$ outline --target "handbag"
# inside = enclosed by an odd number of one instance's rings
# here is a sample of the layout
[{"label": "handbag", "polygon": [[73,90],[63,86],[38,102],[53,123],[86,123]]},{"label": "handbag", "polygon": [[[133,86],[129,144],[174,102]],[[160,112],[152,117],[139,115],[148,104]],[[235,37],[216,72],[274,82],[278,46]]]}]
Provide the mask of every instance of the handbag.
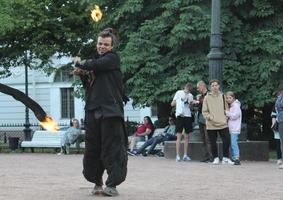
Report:
[{"label": "handbag", "polygon": [[199,112],[198,115],[198,123],[201,124],[205,125],[206,123],[206,121],[202,113]]},{"label": "handbag", "polygon": [[272,125],[271,129],[274,131],[278,131],[279,125],[278,121],[277,121]]}]

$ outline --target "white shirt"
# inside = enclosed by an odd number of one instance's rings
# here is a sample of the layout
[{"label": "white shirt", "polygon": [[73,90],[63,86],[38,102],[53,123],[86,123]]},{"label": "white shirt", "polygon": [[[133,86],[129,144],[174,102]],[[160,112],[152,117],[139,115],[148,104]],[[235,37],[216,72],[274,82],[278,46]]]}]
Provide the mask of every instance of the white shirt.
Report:
[{"label": "white shirt", "polygon": [[[187,117],[191,117],[191,111],[189,105],[190,102],[193,101],[193,95],[190,93],[185,93],[184,90],[181,90],[177,91],[173,99],[174,100],[176,101],[176,117],[181,116],[181,115]],[[188,104],[185,104],[186,100],[187,100]]]}]

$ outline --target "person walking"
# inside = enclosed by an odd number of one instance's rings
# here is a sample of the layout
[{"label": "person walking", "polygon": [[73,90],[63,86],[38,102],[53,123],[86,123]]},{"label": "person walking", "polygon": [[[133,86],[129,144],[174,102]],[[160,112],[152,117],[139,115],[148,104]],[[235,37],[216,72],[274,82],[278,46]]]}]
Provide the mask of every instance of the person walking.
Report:
[{"label": "person walking", "polygon": [[206,126],[211,145],[211,149],[213,158],[213,164],[219,164],[220,160],[218,156],[217,143],[216,144],[218,132],[223,142],[223,155],[222,164],[235,164],[229,158],[229,154],[230,138],[227,121],[227,117],[225,114],[225,110],[229,110],[227,102],[226,102],[224,94],[220,90],[220,82],[216,79],[210,80],[211,92],[208,92],[204,99],[203,103],[202,112],[206,120]]},{"label": "person walking", "polygon": [[172,107],[176,106],[176,114],[175,112],[176,118],[176,129],[177,133],[176,148],[176,162],[180,162],[181,161],[180,154],[180,148],[182,136],[183,128],[185,131],[185,135],[184,150],[183,161],[190,161],[191,159],[188,155],[189,134],[192,130],[192,122],[193,122],[192,118],[192,114],[190,108],[190,104],[192,103],[193,99],[193,95],[190,93],[191,89],[191,85],[192,84],[188,83],[184,86],[183,90],[178,90],[175,94],[175,95],[171,104]]},{"label": "person walking", "polygon": [[[92,194],[102,194],[109,196],[116,196],[119,194],[115,186],[120,184],[125,180],[127,172],[127,149],[128,141],[124,121],[123,97],[122,80],[122,74],[120,68],[120,59],[117,53],[113,50],[116,40],[114,29],[108,28],[98,34],[96,47],[98,56],[92,59],[82,61],[80,57],[74,57],[74,62],[76,67],[73,71],[73,75],[79,75],[85,90],[86,134],[86,144],[83,162],[83,175],[88,181],[95,184]],[[106,169],[108,176],[105,183],[106,187],[102,189],[103,183],[102,176]]]}]

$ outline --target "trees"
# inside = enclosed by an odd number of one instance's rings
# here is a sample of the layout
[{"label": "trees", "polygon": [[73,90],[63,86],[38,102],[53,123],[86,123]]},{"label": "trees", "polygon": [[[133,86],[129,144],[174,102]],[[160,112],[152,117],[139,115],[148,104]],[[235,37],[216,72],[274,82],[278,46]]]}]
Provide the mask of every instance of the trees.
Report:
[{"label": "trees", "polygon": [[[2,0],[1,4],[0,33],[1,61],[6,67],[22,62],[27,54],[42,61],[40,66],[44,66],[48,69],[48,62],[51,55],[75,55],[84,43],[88,42],[101,29],[107,27],[113,27],[118,30],[120,43],[118,49],[121,54],[125,85],[128,94],[137,105],[150,105],[170,102],[174,92],[182,86],[184,82],[188,81],[194,84],[200,79],[208,81],[208,66],[207,55],[209,51],[210,23],[210,12],[211,2],[203,0],[189,0],[185,1],[175,0],[168,1],[146,0],[105,0],[61,1],[47,0],[39,2],[32,0]],[[283,0],[268,1],[264,0],[226,0],[222,2],[221,28],[223,35],[224,71],[224,88],[232,90],[237,93],[245,108],[261,107],[274,100],[276,89],[283,86],[282,77],[283,15],[280,10],[283,5]],[[91,22],[89,9],[96,4],[100,5],[103,11],[102,21],[97,24]],[[88,44],[83,47],[82,56],[89,57],[92,49],[92,44]]]},{"label": "trees", "polygon": [[82,2],[70,0],[71,1],[60,1],[46,0],[42,1],[28,0],[15,0],[11,1],[7,0],[3,0],[0,4],[1,15],[0,20],[0,46],[1,64],[4,68],[6,74],[9,69],[9,67],[18,66],[22,64],[35,68],[42,68],[48,71],[52,64],[51,57],[55,55],[58,57],[65,55],[75,55],[83,43],[88,41],[91,36],[93,29],[92,23],[90,19],[90,9],[91,5]]},{"label": "trees", "polygon": [[[164,102],[170,101],[174,92],[186,81],[194,83],[202,79],[207,81],[208,62],[206,56],[209,50],[210,6],[210,1],[170,1],[161,4],[156,16],[141,23],[137,30],[129,35],[129,40],[126,45],[121,51],[123,60],[123,71],[128,78],[126,83],[131,97],[138,103],[150,105],[159,101]],[[283,85],[282,78],[282,53],[283,48],[282,23],[283,17],[280,11],[283,5],[282,1],[233,1],[222,1],[222,20],[221,27],[223,35],[224,69],[224,82],[225,88],[237,92],[245,108],[261,107],[265,104],[273,101],[276,89]]]}]

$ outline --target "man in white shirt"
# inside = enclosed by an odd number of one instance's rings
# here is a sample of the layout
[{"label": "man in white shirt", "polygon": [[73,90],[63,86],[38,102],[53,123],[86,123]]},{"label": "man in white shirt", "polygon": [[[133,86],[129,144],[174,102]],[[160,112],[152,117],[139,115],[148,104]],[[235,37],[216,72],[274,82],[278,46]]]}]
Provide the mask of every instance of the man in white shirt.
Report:
[{"label": "man in white shirt", "polygon": [[193,101],[193,96],[190,92],[192,87],[190,83],[185,84],[185,85],[183,90],[178,90],[175,95],[171,104],[172,107],[176,106],[176,129],[177,133],[176,148],[176,160],[177,162],[181,161],[180,154],[180,147],[183,129],[185,129],[185,133],[184,152],[183,161],[187,161],[191,160],[188,154],[189,133],[192,131],[192,122],[193,122],[192,118],[192,114],[190,109],[190,105]]}]

